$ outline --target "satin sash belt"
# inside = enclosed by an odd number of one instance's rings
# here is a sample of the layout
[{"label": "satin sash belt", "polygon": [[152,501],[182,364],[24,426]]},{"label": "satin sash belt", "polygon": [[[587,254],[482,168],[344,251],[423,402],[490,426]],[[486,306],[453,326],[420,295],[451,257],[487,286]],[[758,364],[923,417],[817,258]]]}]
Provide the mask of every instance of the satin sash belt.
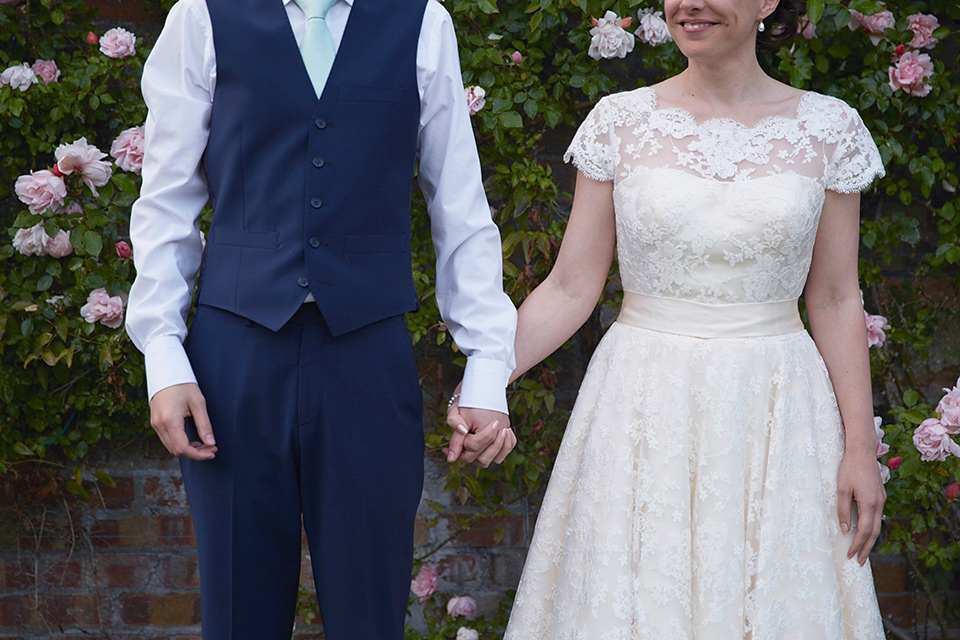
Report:
[{"label": "satin sash belt", "polygon": [[685,300],[647,295],[624,290],[623,304],[617,322],[655,331],[701,338],[734,338],[781,335],[804,330],[799,314],[796,299],[758,303],[732,304],[706,304]]}]

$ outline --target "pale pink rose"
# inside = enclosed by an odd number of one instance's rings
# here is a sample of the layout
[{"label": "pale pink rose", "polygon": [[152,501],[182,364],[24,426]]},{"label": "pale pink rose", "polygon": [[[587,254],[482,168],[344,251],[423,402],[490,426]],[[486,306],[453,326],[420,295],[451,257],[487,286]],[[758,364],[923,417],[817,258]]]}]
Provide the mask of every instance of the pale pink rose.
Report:
[{"label": "pale pink rose", "polygon": [[465,89],[466,102],[471,116],[476,115],[485,105],[485,90],[479,86],[470,86]]},{"label": "pale pink rose", "polygon": [[943,388],[947,393],[941,399],[935,410],[940,414],[940,421],[954,433],[960,430],[960,379],[956,386],[951,389]]},{"label": "pale pink rose", "polygon": [[919,13],[908,16],[909,24],[909,29],[913,32],[914,36],[912,40],[908,43],[910,47],[917,49],[922,48],[933,49],[938,41],[933,35],[933,31],[939,27],[938,17],[932,15]]},{"label": "pale pink rose", "polygon": [[419,598],[420,602],[423,602],[434,594],[438,587],[438,573],[436,569],[433,565],[423,565],[417,575],[411,582],[411,591]]},{"label": "pale pink rose", "polygon": [[954,482],[947,486],[944,492],[947,499],[951,500],[955,500],[960,494],[960,485],[958,482]]},{"label": "pale pink rose", "polygon": [[465,627],[460,627],[457,632],[456,639],[454,640],[479,640],[479,634],[476,630]]},{"label": "pale pink rose", "polygon": [[0,75],[0,85],[5,85],[9,84],[13,89],[18,89],[24,93],[30,86],[39,82],[37,75],[27,62],[21,64],[12,66],[4,70]]},{"label": "pale pink rose", "polygon": [[890,480],[891,476],[891,472],[889,468],[878,461],[878,466],[881,479],[883,484],[886,484]]},{"label": "pale pink rose", "polygon": [[520,64],[523,60],[523,55],[519,51],[515,51],[509,56],[514,64]]},{"label": "pale pink rose", "polygon": [[125,259],[129,258],[132,254],[132,248],[127,242],[123,241],[119,241],[115,243],[115,249],[117,254],[120,258]]},{"label": "pale pink rose", "polygon": [[805,14],[799,18],[797,28],[797,33],[801,35],[804,39],[810,40],[816,37],[816,26],[808,20],[808,16]]},{"label": "pale pink rose", "polygon": [[900,89],[913,96],[922,97],[928,95],[933,87],[924,81],[933,74],[934,68],[932,60],[928,54],[914,51],[907,51],[888,69],[889,85],[893,91]]},{"label": "pale pink rose", "polygon": [[656,45],[672,41],[672,37],[669,32],[666,22],[663,20],[661,11],[657,11],[643,10],[638,15],[639,24],[635,33],[636,37],[647,44]]},{"label": "pale pink rose", "polygon": [[99,288],[90,292],[86,304],[80,308],[80,312],[84,319],[89,323],[99,322],[110,328],[118,328],[123,321],[124,302],[120,296],[109,296],[104,288]]},{"label": "pale pink rose", "polygon": [[141,172],[143,158],[144,136],[143,127],[135,126],[120,133],[111,145],[110,155],[114,157],[117,165],[120,169],[138,174]]},{"label": "pale pink rose", "polygon": [[469,596],[455,596],[450,599],[447,604],[447,612],[452,616],[463,616],[469,620],[473,620],[477,614],[477,605],[474,599]]},{"label": "pale pink rose", "polygon": [[46,250],[49,255],[55,258],[62,258],[72,253],[73,249],[70,239],[70,231],[59,230],[56,236],[48,240],[46,246]]},{"label": "pale pink rose", "polygon": [[869,347],[878,346],[882,346],[886,339],[885,330],[891,328],[884,316],[878,315],[872,315],[864,311],[865,321],[867,330],[868,344]]},{"label": "pale pink rose", "polygon": [[99,196],[96,187],[104,186],[109,180],[112,174],[112,170],[109,163],[101,160],[108,156],[94,146],[89,144],[85,137],[81,138],[69,144],[59,146],[55,151],[55,156],[57,160],[57,167],[62,174],[68,175],[75,171],[80,173],[82,180],[90,189],[94,196]]},{"label": "pale pink rose", "polygon": [[881,417],[875,416],[874,421],[875,429],[877,440],[876,457],[879,458],[886,454],[890,449],[888,444],[883,443],[884,432],[881,427],[882,421]]},{"label": "pale pink rose", "polygon": [[921,460],[926,461],[938,460],[943,462],[949,455],[960,456],[960,447],[951,438],[947,428],[937,418],[929,418],[921,423],[915,430],[913,437],[914,445],[921,454]]},{"label": "pale pink rose", "polygon": [[117,27],[109,30],[99,39],[100,51],[109,58],[121,58],[131,56],[135,54],[135,38],[134,34],[122,28]]},{"label": "pale pink rose", "polygon": [[18,229],[13,239],[12,244],[15,249],[23,255],[30,256],[41,256],[46,255],[47,249],[47,244],[50,239],[43,228],[42,223],[38,223],[32,227],[25,229]]},{"label": "pale pink rose", "polygon": [[895,20],[891,11],[884,11],[871,15],[864,15],[851,9],[851,19],[848,25],[848,29],[855,30],[861,27],[866,31],[871,41],[874,45],[878,44],[880,40],[885,39],[884,29],[895,27]]},{"label": "pale pink rose", "polygon": [[43,80],[45,84],[57,81],[60,77],[61,73],[56,64],[53,60],[46,60],[38,59],[31,68],[37,76]]},{"label": "pale pink rose", "polygon": [[612,11],[607,11],[602,19],[594,20],[594,27],[590,30],[591,40],[588,51],[589,56],[598,60],[602,58],[622,58],[634,49],[635,35],[623,29],[623,20]]},{"label": "pale pink rose", "polygon": [[18,177],[15,186],[15,191],[20,200],[27,205],[30,211],[36,215],[52,207],[63,206],[66,195],[66,186],[62,178],[58,177],[48,170],[42,170]]}]

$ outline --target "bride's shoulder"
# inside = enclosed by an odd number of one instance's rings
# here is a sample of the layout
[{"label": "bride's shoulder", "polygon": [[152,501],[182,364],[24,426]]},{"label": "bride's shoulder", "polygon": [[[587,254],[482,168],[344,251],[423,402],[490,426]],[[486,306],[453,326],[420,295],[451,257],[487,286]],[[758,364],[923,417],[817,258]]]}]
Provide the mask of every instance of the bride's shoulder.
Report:
[{"label": "bride's shoulder", "polygon": [[656,101],[655,92],[649,87],[642,87],[632,90],[624,91],[606,95],[599,100],[594,108],[594,117],[598,117],[615,124],[622,124],[631,123],[655,109]]},{"label": "bride's shoulder", "polygon": [[846,125],[852,117],[858,112],[842,99],[832,96],[811,91],[807,91],[802,97],[798,109],[798,117],[802,120],[815,121],[817,120],[837,125]]}]

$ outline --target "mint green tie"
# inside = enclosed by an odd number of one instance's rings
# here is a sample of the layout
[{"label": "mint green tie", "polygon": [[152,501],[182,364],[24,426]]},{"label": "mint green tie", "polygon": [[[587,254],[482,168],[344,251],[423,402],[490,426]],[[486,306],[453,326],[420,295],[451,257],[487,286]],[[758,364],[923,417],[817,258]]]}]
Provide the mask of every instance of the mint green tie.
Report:
[{"label": "mint green tie", "polygon": [[301,54],[306,68],[318,98],[320,97],[332,67],[336,52],[332,35],[325,19],[327,13],[336,0],[294,0],[303,11],[306,17],[306,31],[300,47]]}]

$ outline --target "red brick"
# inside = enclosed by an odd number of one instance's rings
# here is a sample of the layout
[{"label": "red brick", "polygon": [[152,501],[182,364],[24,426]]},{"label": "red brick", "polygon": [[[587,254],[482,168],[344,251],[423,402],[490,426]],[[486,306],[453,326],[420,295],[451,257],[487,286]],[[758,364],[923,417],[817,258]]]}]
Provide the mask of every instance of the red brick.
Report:
[{"label": "red brick", "polygon": [[880,558],[871,558],[871,566],[874,578],[875,585],[877,593],[900,593],[907,590],[906,583],[907,578],[906,563],[901,559],[897,557],[891,557],[881,556]]},{"label": "red brick", "polygon": [[168,476],[156,476],[150,477],[145,480],[143,488],[144,500],[148,506],[171,507],[187,507],[187,501],[182,479],[178,474]]},{"label": "red brick", "polygon": [[98,22],[106,22],[110,23],[117,22],[149,23],[154,24],[163,19],[146,11],[141,4],[127,0],[91,0],[88,5],[99,8],[97,16]]},{"label": "red brick", "polygon": [[151,598],[147,595],[128,595],[121,598],[121,619],[127,624],[149,624],[151,620]]},{"label": "red brick", "polygon": [[130,516],[119,520],[118,523],[119,544],[123,546],[153,546],[157,544],[158,536],[158,524],[155,518],[147,516]]},{"label": "red brick", "polygon": [[151,605],[152,612],[151,623],[158,626],[186,626],[200,623],[200,593],[186,593],[184,594],[172,594],[153,597]]},{"label": "red brick", "polygon": [[[523,546],[522,523],[521,516],[511,515],[487,518],[476,523],[469,529],[459,534],[454,541],[453,545],[485,547],[506,546]],[[446,521],[448,530],[452,532],[460,527],[454,515],[440,515],[441,521]],[[498,528],[503,529],[503,536],[500,542],[496,541]]]},{"label": "red brick", "polygon": [[102,499],[101,507],[108,509],[131,509],[135,500],[135,487],[133,478],[125,477],[127,478],[114,478],[115,486],[111,487],[100,482],[97,486],[97,492]]},{"label": "red brick", "polygon": [[429,531],[426,527],[426,518],[422,514],[418,514],[415,519],[414,542],[415,546],[426,546],[429,542]]},{"label": "red brick", "polygon": [[439,561],[437,566],[438,572],[443,578],[452,583],[459,584],[475,581],[479,578],[477,570],[477,564],[475,556],[464,554],[455,554],[446,556]]},{"label": "red brick", "polygon": [[192,519],[189,515],[168,515],[168,516],[157,516],[159,535],[158,543],[165,545],[187,545],[191,546],[195,545],[195,542]]},{"label": "red brick", "polygon": [[70,562],[59,562],[49,567],[44,573],[44,580],[47,585],[55,587],[70,588],[81,587],[83,584],[83,568],[81,563],[72,561]]},{"label": "red brick", "polygon": [[173,588],[194,587],[199,587],[200,585],[198,566],[198,557],[194,554],[187,555],[178,555],[165,559],[163,571],[165,586]]},{"label": "red brick", "polygon": [[8,597],[0,598],[0,627],[10,627],[17,628],[26,627],[30,625],[31,611],[30,598],[25,596],[23,597]]},{"label": "red brick", "polygon": [[35,565],[31,562],[10,560],[6,563],[4,568],[5,582],[6,589],[25,589],[32,588],[36,583]]},{"label": "red brick", "polygon": [[118,520],[100,519],[95,521],[91,527],[90,536],[91,544],[96,547],[106,547],[118,545],[120,541],[119,524]]},{"label": "red brick", "polygon": [[102,556],[97,559],[97,584],[109,587],[122,587],[133,588],[146,586],[150,576],[150,558],[146,556],[131,555],[123,556]]},{"label": "red brick", "polygon": [[72,596],[42,596],[39,600],[39,614],[44,624],[53,626],[60,625],[70,625],[76,622],[74,614],[74,600]]}]

